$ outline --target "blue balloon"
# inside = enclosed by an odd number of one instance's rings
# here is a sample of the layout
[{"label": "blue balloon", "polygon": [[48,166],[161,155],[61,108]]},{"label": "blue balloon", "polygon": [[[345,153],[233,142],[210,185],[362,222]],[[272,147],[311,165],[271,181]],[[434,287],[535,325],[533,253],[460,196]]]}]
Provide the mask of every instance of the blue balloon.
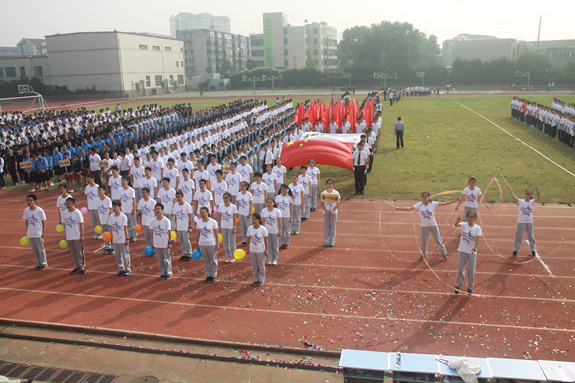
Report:
[{"label": "blue balloon", "polygon": [[151,246],[147,246],[144,250],[145,255],[149,256],[153,255],[154,251],[154,248]]},{"label": "blue balloon", "polygon": [[202,258],[201,257],[202,255],[200,250],[198,249],[197,249],[192,253],[192,257],[194,260],[198,260]]}]

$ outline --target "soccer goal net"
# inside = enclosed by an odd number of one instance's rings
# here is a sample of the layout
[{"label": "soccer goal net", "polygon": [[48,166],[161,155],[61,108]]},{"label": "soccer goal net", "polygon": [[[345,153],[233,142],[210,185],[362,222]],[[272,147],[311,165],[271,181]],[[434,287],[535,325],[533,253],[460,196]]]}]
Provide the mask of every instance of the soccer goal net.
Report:
[{"label": "soccer goal net", "polygon": [[0,113],[3,111],[15,111],[31,113],[48,110],[49,108],[42,95],[34,91],[30,85],[18,85],[18,91],[21,96],[15,97],[0,98]]}]

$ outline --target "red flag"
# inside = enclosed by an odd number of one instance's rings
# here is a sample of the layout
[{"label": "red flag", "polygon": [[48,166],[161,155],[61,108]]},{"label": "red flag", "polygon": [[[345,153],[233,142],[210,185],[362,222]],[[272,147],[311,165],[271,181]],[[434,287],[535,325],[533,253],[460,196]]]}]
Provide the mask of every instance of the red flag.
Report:
[{"label": "red flag", "polygon": [[307,116],[309,118],[309,122],[313,125],[311,126],[315,126],[316,117],[315,108],[315,102],[311,102],[306,114],[306,118]]},{"label": "red flag", "polygon": [[295,116],[294,117],[294,121],[299,125],[301,125],[304,118],[305,118],[305,115],[304,102],[300,103],[297,111]]},{"label": "red flag", "polygon": [[342,122],[342,117],[343,119],[342,112],[342,108],[339,101],[336,104],[334,114],[335,120],[338,127],[341,128]]},{"label": "red flag", "polygon": [[351,125],[351,130],[354,134],[355,133],[355,129],[357,118],[356,109],[353,101],[352,100],[350,107],[350,109],[348,117],[348,121]]},{"label": "red flag", "polygon": [[308,164],[311,159],[315,160],[317,164],[334,166],[350,170],[353,170],[353,166],[352,149],[354,144],[351,142],[345,142],[317,139],[303,139],[289,142],[283,146],[281,156],[283,165],[287,168]]},{"label": "red flag", "polygon": [[322,121],[324,125],[325,132],[329,132],[330,118],[329,111],[328,109],[324,109],[322,112]]}]

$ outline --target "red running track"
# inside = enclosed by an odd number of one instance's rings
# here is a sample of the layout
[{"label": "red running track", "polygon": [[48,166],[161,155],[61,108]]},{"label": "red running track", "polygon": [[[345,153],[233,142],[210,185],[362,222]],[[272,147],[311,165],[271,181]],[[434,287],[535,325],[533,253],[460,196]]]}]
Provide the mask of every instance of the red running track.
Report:
[{"label": "red running track", "polygon": [[[279,264],[268,268],[265,286],[254,287],[249,257],[228,265],[221,254],[217,282],[210,285],[204,283],[203,261],[180,262],[179,243],[173,256],[174,277],[168,281],[160,281],[157,260],[143,255],[143,240],[130,245],[133,273],[128,277],[118,277],[114,256],[102,256],[102,240],[87,239],[86,248],[88,275],[69,275],[72,265],[69,252],[58,247],[62,234],[56,232],[56,193],[39,192],[39,205],[46,210],[48,217],[46,240],[49,268],[43,271],[33,271],[34,258],[29,247],[22,247],[18,241],[25,233],[21,217],[26,193],[4,192],[1,200],[5,213],[0,219],[3,240],[0,245],[0,305],[2,318],[106,328],[247,343],[301,347],[307,342],[328,350],[347,348],[374,350],[543,359],[573,360],[571,349],[575,336],[572,320],[575,300],[573,286],[575,261],[570,250],[575,242],[574,209],[561,205],[535,206],[535,233],[540,259],[526,264],[517,264],[510,258],[518,207],[512,204],[504,205],[500,226],[498,213],[483,225],[487,242],[500,256],[491,252],[484,242],[480,243],[474,296],[455,295],[439,278],[453,286],[456,268],[457,232],[453,230],[445,237],[455,213],[452,205],[438,208],[436,215],[449,254],[447,262],[436,253],[427,260],[437,276],[421,261],[414,231],[414,221],[419,238],[419,218],[412,212],[394,211],[394,203],[382,200],[351,200],[343,202],[339,215],[336,248],[324,248],[322,212],[312,212],[310,220],[302,224],[301,234],[293,237],[289,250],[281,250]],[[516,261],[532,260],[526,242]],[[82,193],[76,193],[79,207],[86,206]],[[94,236],[87,216],[86,238]],[[408,206],[414,202],[399,200],[398,205]],[[429,255],[436,248],[430,238]],[[481,207],[485,219],[491,213]]]}]

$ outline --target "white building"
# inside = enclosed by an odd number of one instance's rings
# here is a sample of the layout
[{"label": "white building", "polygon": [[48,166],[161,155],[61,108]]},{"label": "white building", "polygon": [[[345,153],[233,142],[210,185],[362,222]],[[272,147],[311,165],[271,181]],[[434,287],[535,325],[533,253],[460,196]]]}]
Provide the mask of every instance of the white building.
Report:
[{"label": "white building", "polygon": [[26,78],[31,78],[35,77],[41,79],[46,83],[48,79],[49,69],[47,56],[29,57],[31,56],[9,56],[5,57],[0,57],[0,81],[11,81]]},{"label": "white building", "polygon": [[225,16],[217,16],[207,13],[194,14],[185,12],[170,16],[170,32],[171,36],[176,37],[176,32],[179,30],[199,30],[203,29],[227,33],[231,33],[231,23],[229,17]]},{"label": "white building", "polygon": [[134,89],[161,92],[174,89],[174,85],[185,85],[185,76],[183,42],[168,36],[134,33],[114,32],[95,32],[63,34],[47,36],[48,60],[50,69],[49,80],[52,85],[67,86],[70,90],[90,88],[94,87],[98,90],[122,91],[128,93]]},{"label": "white building", "polygon": [[19,50],[18,54],[23,55],[47,55],[46,39],[40,39],[24,38],[19,42],[18,42],[17,46]]}]

